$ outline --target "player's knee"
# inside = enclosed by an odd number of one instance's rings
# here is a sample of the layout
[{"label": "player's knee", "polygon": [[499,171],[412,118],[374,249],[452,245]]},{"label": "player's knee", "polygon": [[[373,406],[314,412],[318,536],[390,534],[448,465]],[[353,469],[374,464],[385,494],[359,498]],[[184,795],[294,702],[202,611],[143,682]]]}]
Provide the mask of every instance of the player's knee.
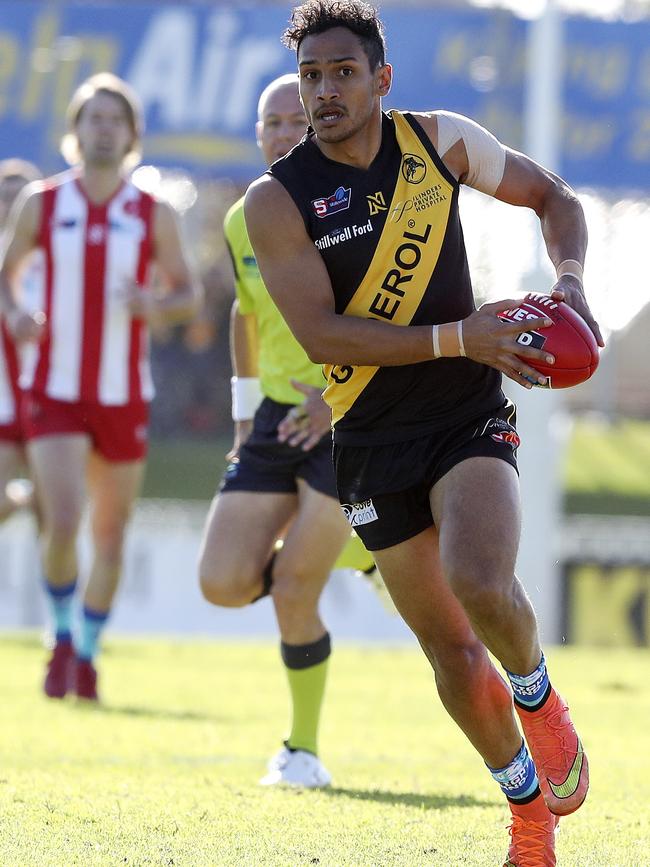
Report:
[{"label": "player's knee", "polygon": [[502,582],[494,582],[489,585],[474,587],[460,599],[471,620],[475,623],[492,623],[497,624],[503,618],[503,613],[511,604],[510,594]]},{"label": "player's knee", "polygon": [[206,600],[212,604],[223,607],[241,607],[250,603],[254,595],[251,581],[247,581],[243,570],[236,576],[221,571],[212,564],[202,559],[199,565],[199,583],[202,594]]},{"label": "player's knee", "polygon": [[487,558],[481,561],[465,559],[449,572],[448,579],[452,590],[472,619],[484,620],[500,614],[511,592],[512,574],[512,566],[497,559],[493,560]]},{"label": "player's knee", "polygon": [[96,528],[93,534],[93,538],[96,554],[107,562],[116,564],[121,562],[123,553],[125,533],[125,527],[121,524],[115,524]]},{"label": "player's knee", "polygon": [[75,543],[80,523],[80,515],[75,511],[62,508],[45,522],[45,535],[51,545],[58,547],[65,547]]},{"label": "player's knee", "polygon": [[425,651],[432,664],[438,685],[450,683],[472,683],[478,674],[483,668],[488,658],[485,647],[477,638],[470,633],[466,639],[433,648],[424,646]]},{"label": "player's knee", "polygon": [[317,602],[323,583],[323,577],[314,571],[308,562],[297,562],[293,561],[287,562],[280,561],[276,563],[273,573],[273,580],[271,591],[275,607],[278,612],[284,611],[288,612],[313,609]]},{"label": "player's knee", "polygon": [[210,576],[204,574],[200,574],[200,586],[203,597],[209,602],[214,605],[224,607],[241,607],[250,602],[250,594],[247,595],[243,594],[240,588],[233,584],[224,584],[216,581]]}]

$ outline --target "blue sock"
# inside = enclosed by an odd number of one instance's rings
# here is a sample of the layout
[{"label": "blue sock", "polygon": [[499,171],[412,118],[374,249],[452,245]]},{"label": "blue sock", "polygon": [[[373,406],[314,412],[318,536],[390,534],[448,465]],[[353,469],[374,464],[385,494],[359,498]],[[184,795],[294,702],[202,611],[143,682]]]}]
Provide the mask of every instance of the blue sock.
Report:
[{"label": "blue sock", "polygon": [[542,653],[540,662],[536,669],[528,675],[517,675],[506,671],[513,691],[515,704],[519,707],[528,710],[536,710],[543,705],[551,689],[546,667],[545,658]]},{"label": "blue sock", "polygon": [[48,580],[44,578],[44,586],[47,594],[55,636],[57,642],[71,642],[72,604],[77,583],[76,579],[69,584],[61,586],[51,584]]},{"label": "blue sock", "polygon": [[91,661],[96,656],[98,649],[99,638],[109,616],[109,612],[99,612],[84,605],[78,638],[75,642],[75,647],[76,653],[79,659],[87,661]]},{"label": "blue sock", "polygon": [[522,742],[522,747],[510,763],[503,768],[498,769],[488,768],[492,776],[499,785],[509,801],[516,803],[530,803],[539,793],[539,785],[536,770],[525,743]]}]

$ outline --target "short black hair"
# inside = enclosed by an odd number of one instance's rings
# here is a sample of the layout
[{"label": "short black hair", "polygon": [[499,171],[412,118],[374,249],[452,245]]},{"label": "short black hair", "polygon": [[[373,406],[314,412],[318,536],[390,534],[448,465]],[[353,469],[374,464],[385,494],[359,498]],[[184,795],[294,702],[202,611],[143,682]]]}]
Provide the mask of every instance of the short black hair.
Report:
[{"label": "short black hair", "polygon": [[375,8],[362,0],[307,0],[302,4],[294,8],[291,15],[290,24],[283,34],[282,41],[288,47],[297,51],[306,36],[322,33],[336,27],[345,27],[358,37],[367,56],[372,71],[385,64],[386,48],[383,25]]}]

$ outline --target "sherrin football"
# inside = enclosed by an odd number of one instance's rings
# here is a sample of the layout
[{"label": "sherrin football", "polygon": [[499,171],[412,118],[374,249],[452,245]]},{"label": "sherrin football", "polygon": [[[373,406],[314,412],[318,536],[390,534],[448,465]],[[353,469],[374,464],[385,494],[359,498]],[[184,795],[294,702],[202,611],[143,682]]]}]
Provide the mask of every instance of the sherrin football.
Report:
[{"label": "sherrin football", "polygon": [[546,317],[552,320],[553,325],[536,331],[522,332],[517,339],[518,344],[546,351],[554,356],[556,363],[549,365],[542,361],[526,359],[526,363],[548,378],[546,387],[555,389],[571,387],[589,379],[598,366],[599,352],[596,340],[588,325],[576,311],[564,302],[556,302],[546,294],[530,293],[522,299],[519,306],[499,313],[499,318],[505,321],[515,323],[533,318]]}]

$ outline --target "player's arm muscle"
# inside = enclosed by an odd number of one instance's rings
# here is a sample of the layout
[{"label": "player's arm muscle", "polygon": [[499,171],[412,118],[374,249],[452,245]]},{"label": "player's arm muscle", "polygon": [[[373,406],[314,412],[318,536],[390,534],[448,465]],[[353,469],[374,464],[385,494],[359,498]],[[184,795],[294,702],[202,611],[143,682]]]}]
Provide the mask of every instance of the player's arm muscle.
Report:
[{"label": "player's arm muscle", "polygon": [[[508,150],[503,178],[495,193],[495,197],[509,204],[529,207],[537,213],[549,257],[557,270],[559,265],[566,260],[575,260],[583,266],[587,249],[588,235],[583,209],[575,193],[561,178],[540,166],[530,158],[513,150]],[[581,281],[569,274],[559,277],[552,290],[563,294],[553,297],[562,298],[584,318],[601,346],[604,342],[598,325],[591,312],[584,294]]]},{"label": "player's arm muscle", "polygon": [[[459,181],[481,189],[481,182],[488,169],[496,180],[492,188],[482,190],[508,204],[529,207],[539,216],[550,259],[556,267],[565,259],[574,259],[583,264],[587,245],[587,231],[582,208],[575,194],[561,178],[542,167],[527,156],[503,146],[492,134],[468,118],[446,112],[432,112],[416,116],[436,148],[444,150],[443,161],[448,169]],[[440,141],[444,121],[444,139],[456,142],[449,147]],[[450,136],[450,126],[457,132]],[[498,174],[494,174],[498,163]]]},{"label": "player's arm muscle", "polygon": [[510,204],[528,207],[535,211],[540,220],[542,231],[550,259],[556,267],[564,260],[571,259],[584,263],[588,239],[586,223],[582,207],[574,192],[561,178],[542,167],[528,157],[515,151],[508,150],[503,178],[495,193],[495,198]]},{"label": "player's arm muscle", "polygon": [[249,188],[245,201],[245,213],[248,232],[265,285],[290,328],[312,361],[319,363],[374,365],[399,365],[432,359],[431,329],[427,326],[398,327],[363,318],[339,315],[335,311],[333,290],[324,262],[306,231],[302,218],[289,195],[279,182],[264,175]]},{"label": "player's arm muscle", "polygon": [[191,318],[197,311],[201,303],[203,295],[201,284],[189,263],[184,250],[176,212],[167,203],[157,202],[155,207],[154,222],[154,250],[156,262],[167,290],[166,296],[158,301],[158,312],[169,322],[178,322]]},{"label": "player's arm muscle", "polygon": [[[556,269],[565,260],[574,260],[583,266],[587,247],[587,229],[583,211],[579,201],[566,182],[525,155],[505,147],[484,128],[467,118],[445,112],[432,112],[417,116],[451,173],[459,180],[509,204],[531,208],[538,216],[549,257]],[[590,311],[579,280],[567,274],[560,277],[551,290],[557,299],[564,299],[584,317],[601,346],[603,342],[599,328]]]}]

